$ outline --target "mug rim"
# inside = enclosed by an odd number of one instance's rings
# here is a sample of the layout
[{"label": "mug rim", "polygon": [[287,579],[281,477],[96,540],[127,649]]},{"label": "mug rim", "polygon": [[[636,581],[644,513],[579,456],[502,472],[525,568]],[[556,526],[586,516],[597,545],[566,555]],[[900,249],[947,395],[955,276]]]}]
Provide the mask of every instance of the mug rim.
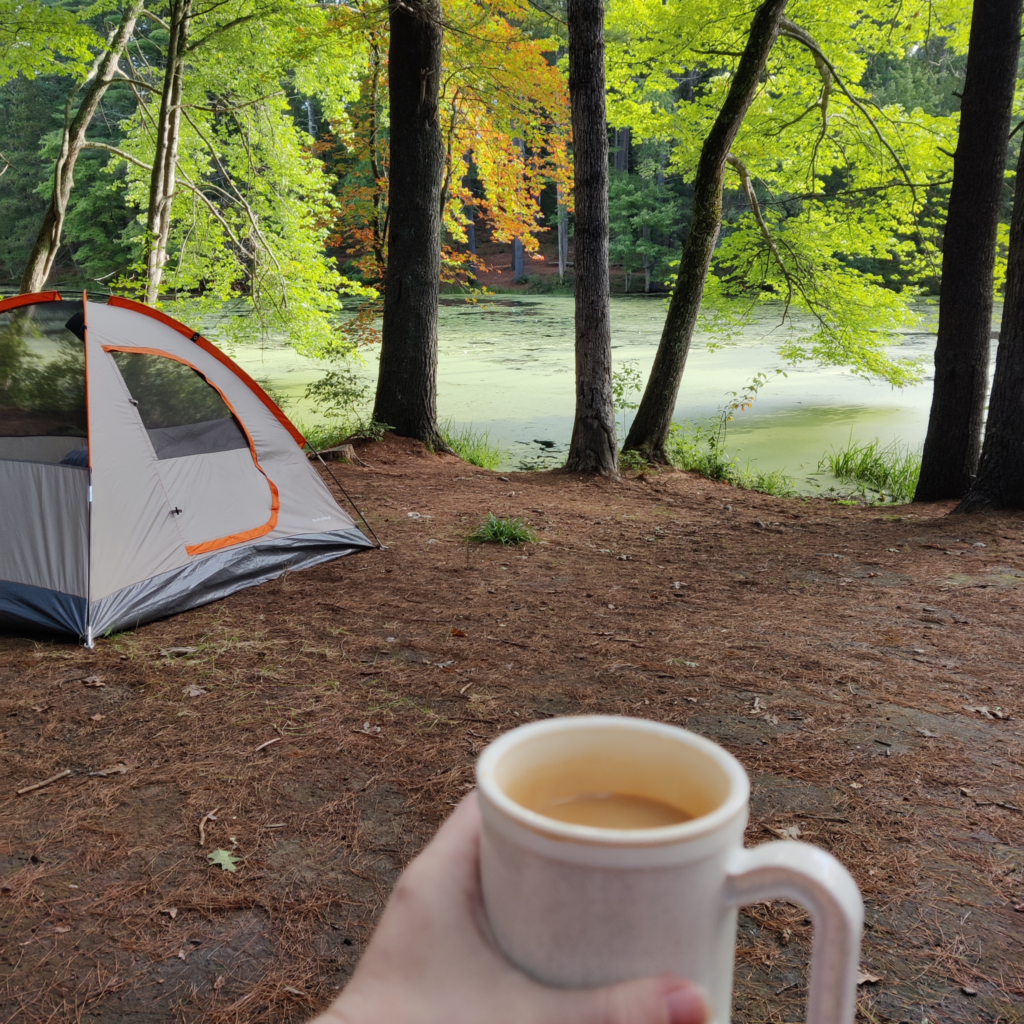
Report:
[{"label": "mug rim", "polygon": [[[604,846],[629,847],[661,846],[691,841],[716,832],[745,810],[750,796],[749,777],[740,762],[728,751],[714,741],[682,727],[648,719],[609,715],[581,715],[556,717],[521,725],[501,735],[486,747],[477,760],[476,779],[481,796],[505,816],[530,831],[556,840]],[[725,772],[731,786],[725,800],[709,813],[672,825],[638,829],[616,829],[571,823],[548,817],[523,806],[508,796],[496,781],[497,764],[507,751],[534,736],[571,729],[592,728],[596,726],[623,728],[657,734],[697,749],[711,759]]]}]

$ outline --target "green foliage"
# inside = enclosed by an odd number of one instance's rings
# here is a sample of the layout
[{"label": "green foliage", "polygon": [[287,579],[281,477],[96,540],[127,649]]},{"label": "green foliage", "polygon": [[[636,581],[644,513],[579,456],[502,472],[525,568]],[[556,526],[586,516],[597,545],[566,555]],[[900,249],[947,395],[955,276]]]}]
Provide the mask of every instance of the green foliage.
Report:
[{"label": "green foliage", "polygon": [[536,536],[533,530],[520,519],[511,517],[501,518],[489,513],[486,519],[466,538],[470,541],[481,543],[496,543],[504,545],[515,545],[536,542]]},{"label": "green foliage", "polygon": [[[878,0],[866,6],[858,0],[794,0],[785,13],[805,35],[803,42],[788,31],[774,45],[760,89],[731,148],[722,242],[715,255],[704,306],[719,304],[727,324],[755,316],[758,304],[777,303],[785,328],[779,353],[788,361],[812,360],[822,365],[838,365],[903,386],[920,378],[920,365],[891,357],[887,350],[917,318],[910,304],[921,285],[935,279],[946,192],[957,135],[957,115],[935,94],[922,103],[928,73],[903,67],[924,47],[930,67],[939,52],[955,55],[965,50],[972,6],[964,0],[950,0],[933,6],[924,20],[901,3]],[[607,19],[609,122],[631,128],[635,144],[666,143],[671,151],[667,172],[692,180],[704,141],[721,107],[750,26],[751,6],[742,0],[611,0]],[[824,62],[805,42],[809,38],[824,56]]]},{"label": "green foliage", "polygon": [[779,497],[792,497],[798,494],[794,479],[779,471],[765,471],[739,466],[736,456],[730,457],[724,449],[724,439],[717,428],[687,427],[673,422],[666,446],[671,463],[679,469],[696,472],[710,479],[725,482],[740,488],[765,493]]},{"label": "green foliage", "polygon": [[488,432],[475,432],[470,424],[456,429],[450,419],[440,425],[440,434],[447,445],[458,457],[471,464],[487,470],[495,470],[507,459],[508,453],[496,446],[490,444]]},{"label": "green foliage", "polygon": [[680,205],[671,192],[662,173],[664,157],[659,150],[654,156],[642,160],[637,174],[610,171],[609,190],[610,263],[622,266],[625,276],[625,292],[631,291],[632,276],[639,271],[644,275],[644,291],[648,292],[668,275],[669,260],[675,249],[667,244],[673,233],[679,226]]},{"label": "green foliage", "polygon": [[81,19],[82,12],[74,12],[56,4],[29,0],[0,0],[0,85],[20,76],[31,80],[40,75],[61,75],[80,80],[86,76],[93,57],[93,51],[102,48],[102,40]]},{"label": "green foliage", "polygon": [[875,493],[877,503],[906,503],[912,501],[916,490],[921,467],[921,453],[896,441],[884,446],[877,438],[869,442],[853,442],[852,434],[845,447],[825,453],[818,464],[818,472],[828,471],[841,480],[862,485]]},{"label": "green foliage", "polygon": [[649,467],[647,461],[641,453],[635,450],[620,451],[619,458],[620,469],[630,470],[636,472],[641,472]]},{"label": "green foliage", "polygon": [[637,409],[639,405],[638,399],[643,390],[644,379],[637,360],[626,360],[620,368],[612,373],[613,404],[616,411],[622,412],[622,432],[626,433],[626,412]]},{"label": "green foliage", "polygon": [[331,421],[324,423],[307,424],[296,420],[296,426],[306,439],[308,449],[312,451],[320,451],[337,446],[345,442],[360,440],[376,442],[381,440],[386,432],[393,429],[390,425],[379,422],[370,418],[362,418],[353,420]]},{"label": "green foliage", "polygon": [[365,404],[370,394],[370,386],[351,369],[330,370],[322,377],[307,386],[304,397],[312,402],[314,408],[326,417],[333,419],[342,419],[351,417],[357,408]]}]

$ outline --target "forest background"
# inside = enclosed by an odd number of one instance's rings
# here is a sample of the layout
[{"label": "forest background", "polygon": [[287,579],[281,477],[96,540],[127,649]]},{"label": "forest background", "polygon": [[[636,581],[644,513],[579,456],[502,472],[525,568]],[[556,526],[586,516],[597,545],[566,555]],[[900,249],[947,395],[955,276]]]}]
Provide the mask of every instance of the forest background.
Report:
[{"label": "forest background", "polygon": [[[325,376],[312,392],[325,411],[339,414],[366,397],[350,370],[360,346],[376,342],[388,253],[390,138],[387,6],[373,3],[306,6],[290,0],[165,0],[59,4],[4,1],[9,29],[0,42],[0,287],[38,286],[41,262],[49,283],[175,303],[183,320],[229,309],[238,315],[219,319],[221,338],[242,343],[275,334],[324,363]],[[703,326],[726,340],[766,302],[807,315],[779,348],[782,359],[840,366],[899,386],[921,378],[921,364],[887,354],[899,331],[916,322],[915,299],[938,290],[972,5],[961,0],[874,3],[790,3],[786,14],[799,32],[783,31],[769,58],[764,80],[728,156],[723,228],[703,298]],[[439,109],[444,148],[442,277],[445,287],[475,297],[486,268],[481,242],[512,250],[508,286],[528,286],[541,237],[557,237],[558,271],[542,286],[573,288],[568,242],[575,226],[565,5],[454,0],[443,7],[444,36]],[[751,25],[752,6],[731,0],[678,3],[614,0],[606,6],[610,259],[625,290],[668,291],[690,230],[696,170],[702,145],[727,93]],[[62,172],[68,185],[56,240],[41,261],[40,242]],[[994,286],[1002,288],[1013,192],[1004,188]]]}]

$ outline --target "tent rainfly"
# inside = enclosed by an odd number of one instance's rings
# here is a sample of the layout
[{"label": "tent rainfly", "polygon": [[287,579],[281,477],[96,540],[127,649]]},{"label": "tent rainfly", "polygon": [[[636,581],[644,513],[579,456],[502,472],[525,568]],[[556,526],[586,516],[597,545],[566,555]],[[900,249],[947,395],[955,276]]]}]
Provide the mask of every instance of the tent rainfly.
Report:
[{"label": "tent rainfly", "polygon": [[39,629],[78,636],[91,646],[96,636],[195,607],[288,572],[375,546],[343,511],[303,453],[304,438],[256,382],[200,334],[159,311],[126,299],[64,301],[58,292],[17,296],[0,302],[0,628]]}]

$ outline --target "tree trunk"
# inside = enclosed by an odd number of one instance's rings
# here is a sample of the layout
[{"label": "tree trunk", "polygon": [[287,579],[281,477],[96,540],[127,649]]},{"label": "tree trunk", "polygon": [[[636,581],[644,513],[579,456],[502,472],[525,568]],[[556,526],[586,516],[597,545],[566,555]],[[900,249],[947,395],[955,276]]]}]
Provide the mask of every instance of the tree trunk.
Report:
[{"label": "tree trunk", "polygon": [[163,89],[157,127],[156,147],[151,175],[147,222],[146,284],[145,302],[153,306],[158,301],[170,234],[179,145],[185,57],[192,17],[192,0],[172,0],[169,12],[169,33]]},{"label": "tree trunk", "polygon": [[667,316],[647,386],[623,448],[638,451],[650,462],[668,463],[665,446],[707,276],[721,226],[723,184],[728,153],[760,84],[760,79],[779,31],[787,0],[764,0],[755,13],[749,36],[722,107],[704,143],[694,181],[693,214]]},{"label": "tree trunk", "polygon": [[616,131],[616,151],[614,157],[614,161],[615,169],[620,172],[628,172],[629,168],[629,155],[631,140],[631,129],[627,127]]},{"label": "tree trunk", "polygon": [[558,252],[558,272],[560,284],[564,283],[565,273],[567,265],[568,249],[568,216],[561,185],[557,185],[557,230]]},{"label": "tree trunk", "polygon": [[1024,507],[1024,146],[1017,163],[1017,174],[1010,234],[1005,297],[994,378],[978,473],[971,489],[955,511],[974,512],[990,509]]},{"label": "tree trunk", "polygon": [[51,199],[21,280],[21,293],[31,293],[43,290],[60,247],[62,232],[72,189],[74,168],[86,141],[86,134],[107,89],[117,75],[120,58],[132,34],[143,5],[142,0],[132,0],[108,41],[107,49],[97,57],[89,77],[84,84],[85,94],[75,116],[70,118],[70,108],[75,92],[68,97],[60,149],[54,171]]},{"label": "tree trunk", "polygon": [[936,500],[962,497],[969,489],[977,469],[988,379],[995,249],[1012,104],[1015,89],[1022,11],[1022,0],[974,0],[959,133],[944,241],[933,397],[915,500]]},{"label": "tree trunk", "polygon": [[575,186],[575,345],[576,401],[575,418],[566,468],[573,472],[595,473],[618,479],[618,459],[612,385],[608,249],[609,224],[608,203],[608,139],[605,106],[605,83],[604,8],[602,0],[568,0],[569,82],[574,152]]},{"label": "tree trunk", "polygon": [[440,202],[445,155],[438,107],[443,37],[439,0],[391,0],[389,70],[391,160],[389,183],[389,243],[380,365],[373,418],[390,425],[397,434],[419,439],[431,447],[444,447],[436,419],[437,328],[441,243]]},{"label": "tree trunk", "polygon": [[[524,278],[525,274],[524,267],[524,246],[521,238],[515,238],[513,241],[513,282],[517,282]],[[513,145],[519,152],[521,160],[525,163],[525,144],[522,139],[516,138],[513,141]]]}]

